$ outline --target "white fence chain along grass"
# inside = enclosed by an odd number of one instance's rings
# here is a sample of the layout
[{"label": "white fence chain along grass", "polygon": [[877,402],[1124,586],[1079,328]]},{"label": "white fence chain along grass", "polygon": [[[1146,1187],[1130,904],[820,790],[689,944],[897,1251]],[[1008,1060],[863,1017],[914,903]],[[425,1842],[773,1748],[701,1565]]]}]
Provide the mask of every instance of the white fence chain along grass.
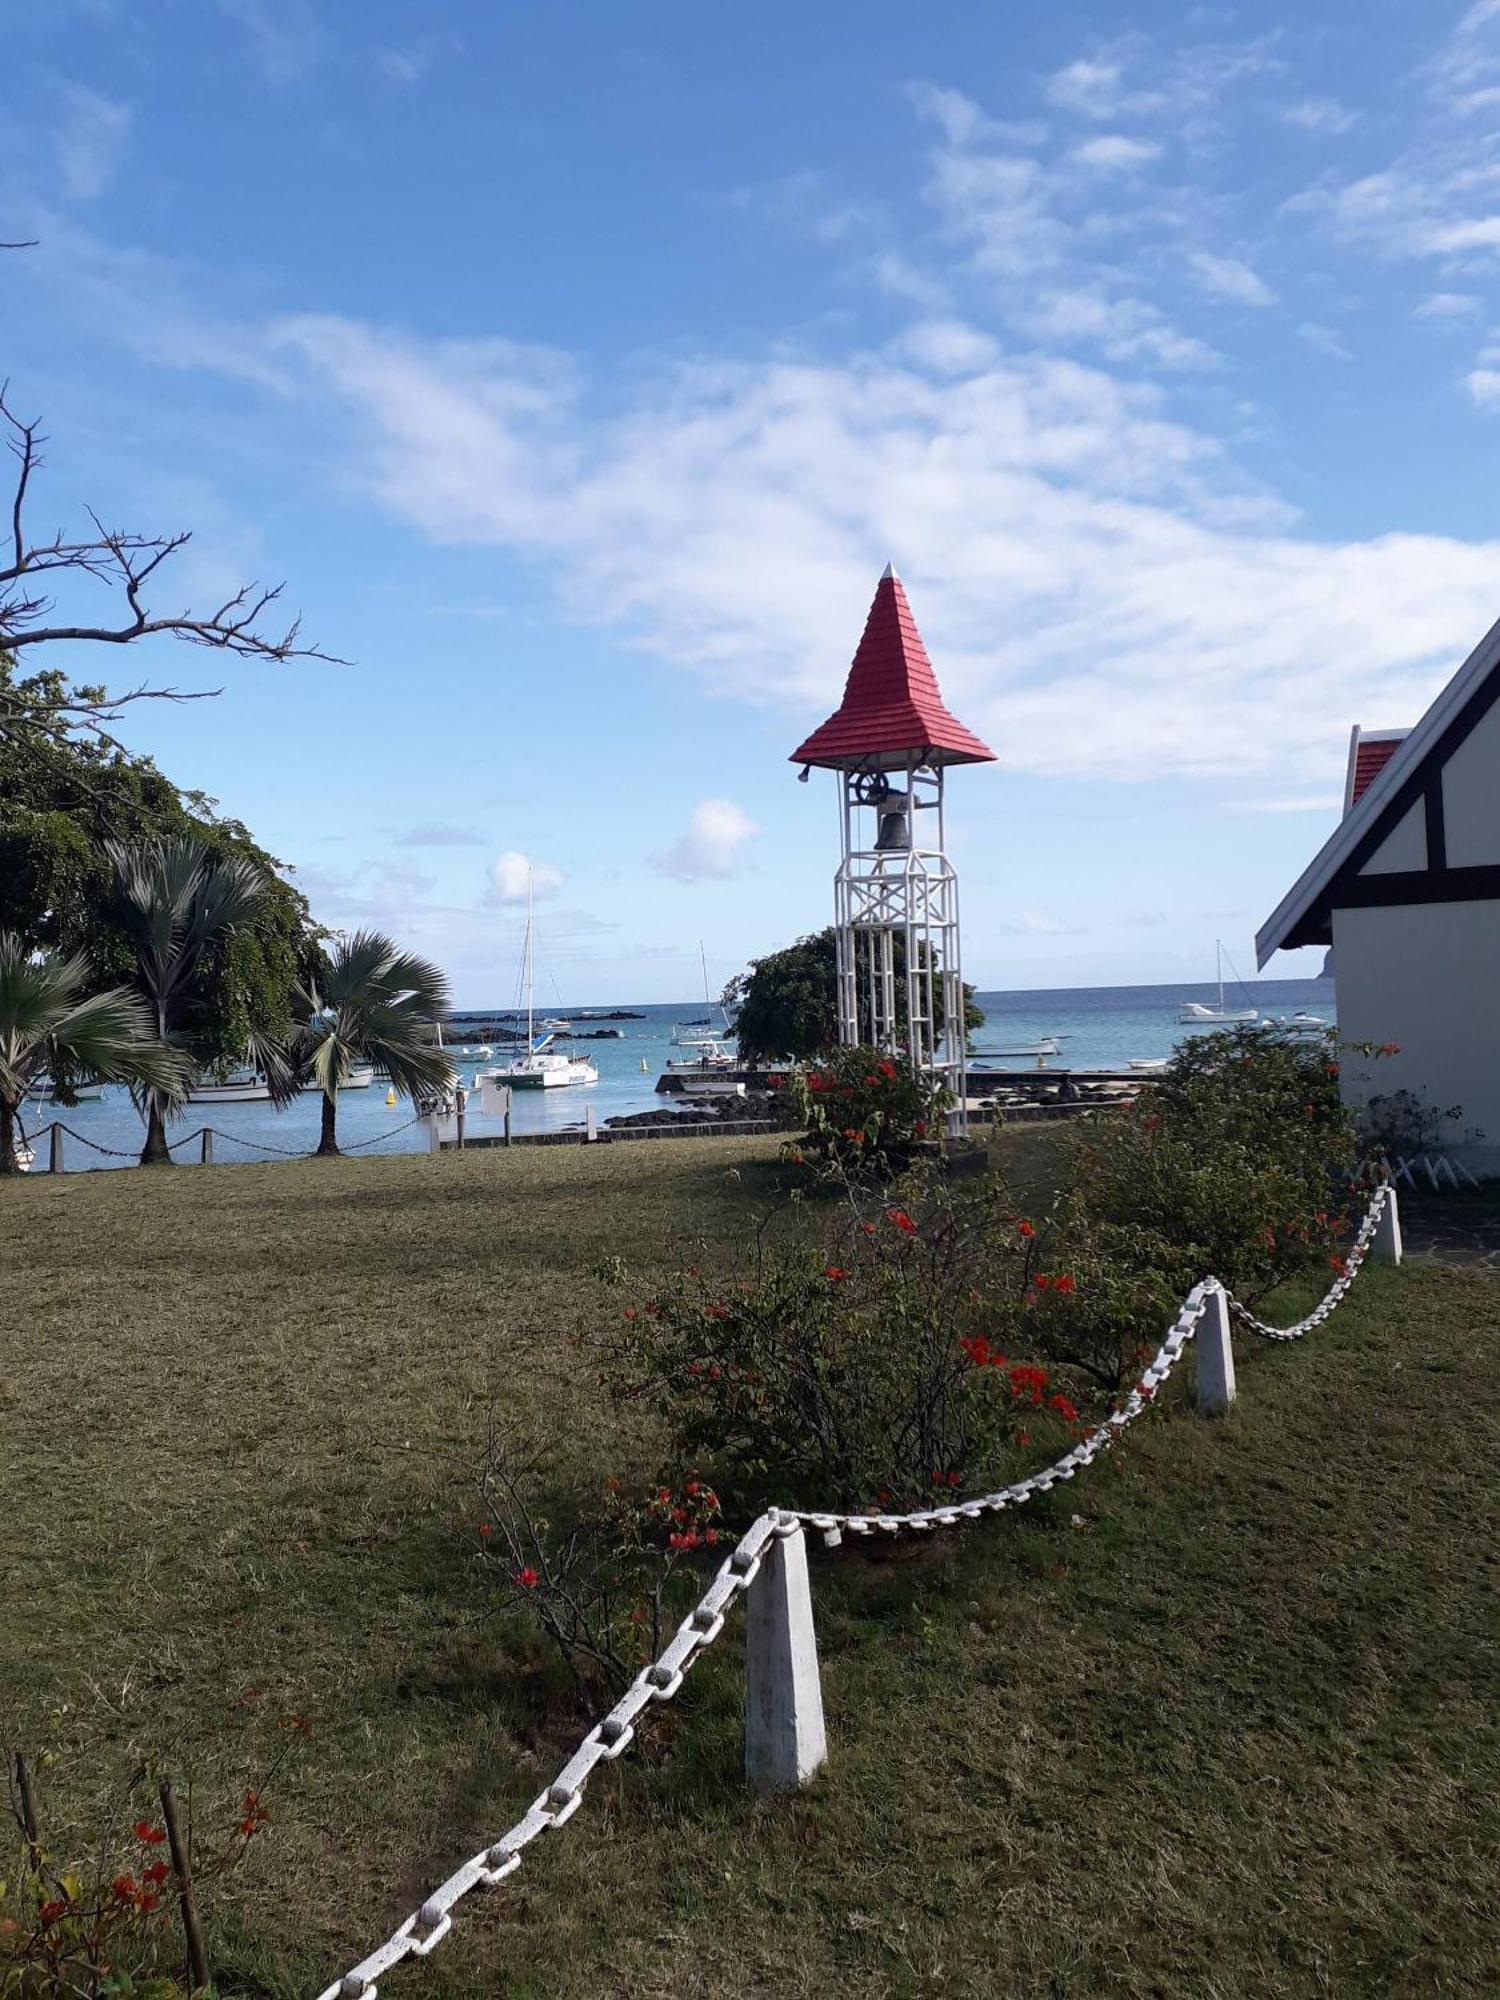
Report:
[{"label": "white fence chain along grass", "polygon": [[1390,1183],[1383,1183],[1377,1190],[1345,1260],[1343,1268],[1319,1304],[1303,1319],[1285,1327],[1277,1327],[1259,1319],[1231,1294],[1225,1293],[1232,1317],[1250,1332],[1273,1342],[1290,1342],[1302,1338],[1329,1317],[1348,1292],[1368,1255],[1391,1195]]},{"label": "white fence chain along grass", "polygon": [[[1196,1332],[1219,1281],[1210,1277],[1192,1288],[1137,1387],[1069,1452],[1036,1474],[977,1498],[907,1514],[854,1514],[772,1508],[752,1524],[657,1659],[644,1668],[605,1718],[590,1731],[551,1783],[508,1831],[460,1865],[383,1943],[320,1994],[317,2000],[376,2000],[378,1979],[409,1955],[427,1956],[451,1930],[453,1908],[475,1887],[497,1885],[520,1867],[523,1850],[544,1832],[562,1827],[579,1808],[588,1779],[600,1762],[616,1760],[633,1742],[635,1718],[652,1703],[672,1700],[696,1658],[723,1632],[727,1610],[755,1581],[770,1542],[809,1527],[818,1529],[831,1547],[847,1533],[857,1537],[948,1528],[1017,1506],[1069,1479],[1111,1447],[1155,1400]],[[1338,1279],[1312,1314],[1289,1328],[1274,1328],[1256,1319],[1226,1291],[1230,1311],[1248,1329],[1278,1342],[1299,1338],[1329,1316],[1349,1290],[1374,1239],[1389,1191],[1383,1185],[1376,1193]]]}]

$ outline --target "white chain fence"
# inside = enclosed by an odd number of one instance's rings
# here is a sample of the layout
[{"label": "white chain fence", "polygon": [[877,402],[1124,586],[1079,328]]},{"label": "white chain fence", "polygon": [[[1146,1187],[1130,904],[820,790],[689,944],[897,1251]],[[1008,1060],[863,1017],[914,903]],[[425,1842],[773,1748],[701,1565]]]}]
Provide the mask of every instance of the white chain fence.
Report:
[{"label": "white chain fence", "polygon": [[644,1668],[604,1719],[590,1730],[553,1780],[512,1827],[457,1868],[388,1939],[321,1993],[318,2000],[376,2000],[378,1979],[408,1956],[426,1957],[452,1929],[454,1907],[477,1886],[494,1887],[518,1870],[524,1849],[541,1834],[563,1826],[580,1807],[588,1780],[599,1763],[615,1761],[634,1740],[636,1718],[652,1704],[673,1700],[695,1660],[721,1635],[729,1607],[754,1584],[774,1546],[814,1527],[831,1547],[844,1537],[920,1533],[967,1523],[1016,1507],[1066,1481],[1109,1449],[1155,1400],[1206,1316],[1220,1301],[1242,1326],[1271,1341],[1296,1341],[1327,1319],[1343,1300],[1384,1228],[1384,1249],[1391,1261],[1400,1261],[1400,1238],[1394,1189],[1387,1183],[1377,1190],[1336,1282],[1309,1316],[1281,1329],[1258,1319],[1212,1277],[1193,1287],[1136,1388],[1075,1447],[1042,1471],[975,1499],[904,1514],[858,1514],[771,1508],[752,1524],[657,1659]]}]

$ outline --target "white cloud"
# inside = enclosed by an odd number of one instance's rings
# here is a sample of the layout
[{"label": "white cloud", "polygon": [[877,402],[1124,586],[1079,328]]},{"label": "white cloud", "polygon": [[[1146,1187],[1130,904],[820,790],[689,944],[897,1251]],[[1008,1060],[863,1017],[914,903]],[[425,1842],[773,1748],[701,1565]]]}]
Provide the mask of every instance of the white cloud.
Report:
[{"label": "white cloud", "polygon": [[1252,267],[1240,259],[1197,250],[1189,255],[1188,262],[1202,288],[1212,296],[1259,308],[1268,307],[1276,303],[1276,295]]},{"label": "white cloud", "polygon": [[445,45],[442,37],[426,36],[404,45],[383,47],[375,51],[373,61],[380,74],[393,85],[411,87],[423,80]]},{"label": "white cloud", "polygon": [[1028,909],[1013,920],[1001,922],[997,927],[1005,934],[1022,937],[1055,937],[1084,935],[1084,929],[1052,913]]},{"label": "white cloud", "polygon": [[1074,148],[1071,157],[1082,166],[1108,171],[1132,171],[1158,160],[1164,150],[1159,144],[1118,134],[1110,134],[1091,139]]},{"label": "white cloud", "polygon": [[562,888],[565,878],[560,870],[540,862],[520,851],[509,850],[502,853],[490,864],[485,899],[488,904],[501,906],[524,904],[528,896],[528,884],[533,895],[540,899]]},{"label": "white cloud", "polygon": [[1098,346],[1110,359],[1125,361],[1145,359],[1169,370],[1213,368],[1220,357],[1205,343],[1176,329],[1154,305],[1135,297],[1111,298],[1100,288],[1083,287],[1043,294],[1035,307],[1018,316],[1026,330],[1042,340],[1067,344],[1082,342]]},{"label": "white cloud", "polygon": [[1297,327],[1298,337],[1309,347],[1331,358],[1346,361],[1353,359],[1351,348],[1336,330],[1316,322],[1304,322]]},{"label": "white cloud", "polygon": [[759,830],[735,802],[713,798],[701,800],[692,811],[686,831],[665,851],[653,857],[653,865],[664,873],[685,881],[728,877],[736,872],[741,864],[745,845]]},{"label": "white cloud", "polygon": [[62,192],[67,199],[89,201],[102,193],[116,174],[129,142],[132,123],[132,109],[84,86],[68,82],[60,87],[61,113],[54,135]]},{"label": "white cloud", "polygon": [[1126,108],[1140,112],[1159,108],[1160,93],[1146,93],[1143,102],[1141,93],[1127,93],[1123,69],[1117,60],[1081,58],[1070,63],[1048,78],[1046,94],[1060,108],[1098,120],[1110,119]]},{"label": "white cloud", "polygon": [[1500,408],[1500,371],[1490,367],[1477,367],[1466,376],[1466,386],[1477,407],[1487,411]]},{"label": "white cloud", "polygon": [[992,337],[965,323],[953,320],[925,320],[912,325],[900,337],[899,345],[902,352],[918,365],[940,375],[958,375],[973,374],[998,358],[999,347]]},{"label": "white cloud", "polygon": [[413,827],[398,838],[398,844],[409,846],[450,846],[483,844],[482,836],[474,829],[438,822],[424,822]]},{"label": "white cloud", "polygon": [[1310,97],[1284,107],[1280,115],[1284,122],[1314,134],[1338,136],[1348,132],[1358,121],[1359,115],[1330,97]]},{"label": "white cloud", "polygon": [[1456,318],[1470,316],[1480,311],[1482,302],[1474,295],[1449,292],[1436,292],[1423,299],[1413,310],[1413,316],[1419,318]]},{"label": "white cloud", "polygon": [[267,80],[280,86],[301,81],[319,61],[326,44],[327,36],[308,0],[214,0],[220,13],[244,34],[254,60]]}]

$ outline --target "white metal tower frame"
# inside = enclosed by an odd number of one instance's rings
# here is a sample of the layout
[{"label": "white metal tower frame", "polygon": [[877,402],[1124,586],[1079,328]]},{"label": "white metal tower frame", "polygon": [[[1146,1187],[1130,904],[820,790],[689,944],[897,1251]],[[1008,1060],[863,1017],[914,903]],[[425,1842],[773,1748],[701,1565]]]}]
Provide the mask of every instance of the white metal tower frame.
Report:
[{"label": "white metal tower frame", "polygon": [[[966,1060],[957,877],[944,848],[944,769],[917,752],[895,767],[885,757],[839,773],[842,855],[835,882],[839,1033],[841,1045],[869,1044],[910,1063],[917,1073],[946,1088],[953,1100],[950,1124],[965,1130]],[[893,812],[891,793],[908,797],[909,844],[878,845],[882,821]],[[905,1034],[898,1018],[895,938],[904,937]]]}]

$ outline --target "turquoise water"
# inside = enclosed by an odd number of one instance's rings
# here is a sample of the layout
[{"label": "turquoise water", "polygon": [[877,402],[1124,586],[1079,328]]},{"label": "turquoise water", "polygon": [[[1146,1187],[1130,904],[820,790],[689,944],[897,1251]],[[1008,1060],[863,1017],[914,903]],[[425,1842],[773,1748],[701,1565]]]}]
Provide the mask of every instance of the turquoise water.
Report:
[{"label": "turquoise water", "polygon": [[[1179,1040],[1198,1031],[1178,1026],[1175,1011],[1182,1000],[1214,1001],[1213,987],[1186,985],[979,994],[988,1020],[975,1039],[981,1064],[986,1049],[1019,1049],[1050,1035],[1061,1039],[1061,1053],[1048,1067],[1117,1067],[1132,1059],[1169,1056]],[[592,1058],[601,1073],[597,1085],[515,1093],[514,1128],[523,1133],[580,1127],[590,1104],[599,1120],[661,1106],[654,1088],[678,1033],[691,1034],[706,1010],[701,1002],[637,1008],[643,1019],[621,1022],[623,1039],[562,1044]],[[318,1142],[319,1100],[311,1094],[283,1113],[265,1103],[191,1106],[169,1135],[177,1145],[206,1124],[214,1126],[216,1161],[246,1161],[312,1151]],[[32,1132],[58,1117],[80,1137],[65,1139],[65,1167],[70,1171],[131,1164],[142,1143],[142,1124],[124,1089],[110,1088],[101,1099],[72,1109],[27,1106],[23,1123]],[[381,1085],[340,1096],[339,1142],[362,1152],[409,1152],[419,1141],[404,1100],[390,1107]],[[1260,981],[1250,987],[1248,1002],[1232,992],[1228,1004],[1254,1004],[1263,1016],[1307,1010],[1333,1021],[1333,986],[1325,981]],[[477,1137],[499,1129],[479,1113],[476,1096],[467,1127]],[[459,1057],[460,1074],[467,1080],[485,1059]],[[184,1160],[198,1157],[195,1140],[179,1154]],[[594,1002],[576,1011],[597,1012],[610,1003]],[[111,1149],[108,1155],[93,1151],[83,1140]],[[499,1044],[491,1060],[504,1059]]]}]

